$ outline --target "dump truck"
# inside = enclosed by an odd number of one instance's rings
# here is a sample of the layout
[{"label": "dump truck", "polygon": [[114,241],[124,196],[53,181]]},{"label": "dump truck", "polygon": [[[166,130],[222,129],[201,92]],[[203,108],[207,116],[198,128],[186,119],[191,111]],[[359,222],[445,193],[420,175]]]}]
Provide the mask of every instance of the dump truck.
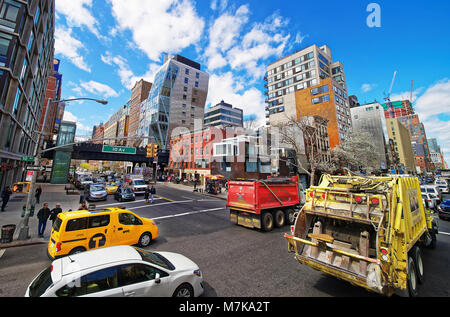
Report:
[{"label": "dump truck", "polygon": [[233,223],[250,228],[260,229],[267,232],[271,231],[275,227],[282,227],[286,225],[292,225],[295,220],[295,215],[300,209],[300,203],[297,176],[291,178],[275,177],[264,180],[238,180],[228,181],[228,190],[227,207],[230,211],[230,219]]},{"label": "dump truck", "polygon": [[291,228],[291,234],[285,234],[288,244],[288,251],[294,253],[296,258],[300,263],[374,292],[387,296],[394,294],[412,296],[418,296],[418,285],[424,282],[424,268],[421,249],[425,247],[436,248],[438,223],[432,216],[432,212],[425,209],[422,201],[419,180],[414,177],[401,177],[337,176],[323,175],[318,186],[313,186],[308,189],[306,202],[296,219],[295,223]]}]

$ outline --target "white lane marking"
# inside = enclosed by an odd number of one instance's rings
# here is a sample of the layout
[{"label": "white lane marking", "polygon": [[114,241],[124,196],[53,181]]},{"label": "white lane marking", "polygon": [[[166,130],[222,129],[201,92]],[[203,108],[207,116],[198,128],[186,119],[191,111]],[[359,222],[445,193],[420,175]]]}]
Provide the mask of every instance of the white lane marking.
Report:
[{"label": "white lane marking", "polygon": [[443,232],[439,232],[439,234],[449,235],[450,237],[450,233]]},{"label": "white lane marking", "polygon": [[192,202],[192,200],[187,200],[185,201],[181,201],[169,202],[158,204],[150,204],[142,206],[130,208],[128,208],[128,210],[143,209],[141,208],[155,207],[163,205],[176,204],[181,203]]},{"label": "white lane marking", "polygon": [[210,212],[215,211],[221,210],[225,210],[227,208],[215,208],[211,209],[203,210],[188,212],[180,214],[164,216],[161,217],[151,218],[153,220],[158,220],[172,218],[186,216],[202,213]]},{"label": "white lane marking", "polygon": [[[100,205],[96,206],[97,208],[100,207],[104,207],[118,205],[128,204],[132,204],[142,202],[146,201],[145,200],[144,198],[143,200],[139,200],[123,202],[114,203],[110,204]],[[154,198],[154,200],[160,200],[163,198]]]}]

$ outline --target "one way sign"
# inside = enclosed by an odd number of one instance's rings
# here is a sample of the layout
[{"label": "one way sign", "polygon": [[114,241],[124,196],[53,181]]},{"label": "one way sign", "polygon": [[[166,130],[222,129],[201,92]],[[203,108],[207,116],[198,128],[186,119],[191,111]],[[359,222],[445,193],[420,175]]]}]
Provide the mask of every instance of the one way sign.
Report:
[{"label": "one way sign", "polygon": [[33,171],[42,172],[46,170],[46,167],[42,166],[27,166],[26,169],[28,171]]}]

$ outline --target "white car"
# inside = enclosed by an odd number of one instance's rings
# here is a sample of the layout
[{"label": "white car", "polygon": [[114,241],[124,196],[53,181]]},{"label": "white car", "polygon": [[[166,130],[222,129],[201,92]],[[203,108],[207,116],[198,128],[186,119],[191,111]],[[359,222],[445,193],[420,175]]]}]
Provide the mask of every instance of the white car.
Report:
[{"label": "white car", "polygon": [[438,186],[436,185],[423,185],[422,187],[421,185],[421,190],[422,194],[432,194],[437,197],[438,202],[441,202],[441,192]]},{"label": "white car", "polygon": [[135,194],[144,194],[146,189],[149,186],[145,183],[144,179],[132,179],[129,183],[130,188],[132,189]]},{"label": "white car", "polygon": [[81,253],[61,258],[53,261],[51,266],[39,274],[28,287],[25,296],[30,297],[172,297],[197,297],[204,293],[202,273],[194,262],[182,255],[169,252],[152,252],[129,246],[115,246]]},{"label": "white car", "polygon": [[450,192],[449,191],[448,186],[448,182],[444,179],[438,179],[435,181],[435,185],[436,185],[440,188],[441,192],[446,193]]},{"label": "white car", "polygon": [[[433,194],[429,193],[422,193],[422,197],[424,200],[424,204],[426,207],[427,205],[429,209],[436,209],[438,205],[438,201],[437,197]],[[426,202],[428,204],[425,204],[425,200]]]}]

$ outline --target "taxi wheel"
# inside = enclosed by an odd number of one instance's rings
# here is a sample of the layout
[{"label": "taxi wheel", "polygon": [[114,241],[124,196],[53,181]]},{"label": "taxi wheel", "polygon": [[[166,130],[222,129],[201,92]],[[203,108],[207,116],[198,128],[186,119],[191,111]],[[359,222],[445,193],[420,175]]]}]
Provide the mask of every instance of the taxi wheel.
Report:
[{"label": "taxi wheel", "polygon": [[152,240],[152,236],[151,233],[147,232],[144,232],[139,239],[138,245],[143,248],[148,247]]},{"label": "taxi wheel", "polygon": [[82,247],[78,247],[70,251],[69,255],[72,255],[84,252],[86,251],[86,249]]}]

